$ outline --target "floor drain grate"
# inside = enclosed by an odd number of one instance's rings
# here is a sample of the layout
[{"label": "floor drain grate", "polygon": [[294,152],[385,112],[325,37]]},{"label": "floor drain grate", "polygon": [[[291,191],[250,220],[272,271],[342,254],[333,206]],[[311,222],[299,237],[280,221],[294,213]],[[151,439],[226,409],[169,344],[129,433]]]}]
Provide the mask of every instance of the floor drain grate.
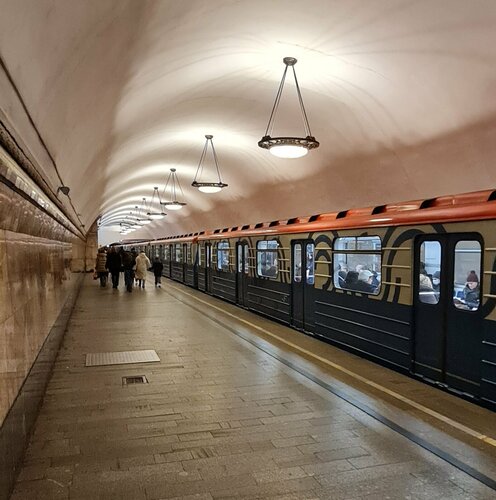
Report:
[{"label": "floor drain grate", "polygon": [[142,375],[144,376],[128,376],[122,377],[122,384],[123,386],[128,385],[140,384],[144,384],[148,383],[146,376]]}]

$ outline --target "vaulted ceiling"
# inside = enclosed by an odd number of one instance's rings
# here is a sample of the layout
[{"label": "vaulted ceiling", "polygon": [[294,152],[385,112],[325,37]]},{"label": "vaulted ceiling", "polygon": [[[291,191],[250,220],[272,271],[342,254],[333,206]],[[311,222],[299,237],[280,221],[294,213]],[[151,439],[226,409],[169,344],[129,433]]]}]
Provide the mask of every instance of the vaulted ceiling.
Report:
[{"label": "vaulted ceiling", "polygon": [[[116,224],[157,187],[162,191],[170,168],[176,168],[187,206],[133,233],[132,237],[157,237],[195,231],[496,187],[496,2],[492,0],[307,0],[5,0],[0,0],[0,119],[28,154],[55,192],[60,183],[54,169],[71,189],[70,198],[87,229],[101,215],[109,223],[100,231],[103,241],[120,240]],[[296,70],[313,135],[321,145],[301,159],[278,159],[256,145],[265,130],[287,56],[297,57]],[[202,194],[191,186],[207,134],[213,134],[222,177],[230,186],[218,194]],[[279,135],[304,133],[293,80],[288,77],[274,130]]]}]

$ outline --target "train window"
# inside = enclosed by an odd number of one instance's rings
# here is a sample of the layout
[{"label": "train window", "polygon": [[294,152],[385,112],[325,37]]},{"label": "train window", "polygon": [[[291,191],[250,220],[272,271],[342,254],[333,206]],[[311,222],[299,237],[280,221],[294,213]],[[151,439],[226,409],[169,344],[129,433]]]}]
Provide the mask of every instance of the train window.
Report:
[{"label": "train window", "polygon": [[249,272],[249,247],[246,243],[244,246],[244,270],[245,274],[248,274]]},{"label": "train window", "polygon": [[474,311],[478,309],[480,304],[480,296],[481,256],[481,246],[479,242],[474,240],[466,240],[457,242],[455,247],[454,266],[453,303],[458,309],[470,311]]},{"label": "train window", "polygon": [[238,245],[237,248],[237,272],[240,273],[242,272],[243,260],[243,247],[240,245]]},{"label": "train window", "polygon": [[315,247],[313,243],[307,243],[306,246],[306,284],[313,285],[315,280],[314,267],[315,269],[314,257],[314,253]]},{"label": "train window", "polygon": [[278,240],[271,240],[269,241],[259,241],[257,244],[257,272],[260,277],[276,278],[278,273],[277,251],[278,247]]},{"label": "train window", "polygon": [[197,246],[197,265],[200,266],[201,266],[202,258],[201,260],[202,252],[202,247],[199,243]]},{"label": "train window", "polygon": [[440,292],[441,262],[441,244],[437,241],[425,241],[421,243],[420,252],[420,260],[418,282],[418,297],[420,302],[428,304],[437,304],[439,301]]},{"label": "train window", "polygon": [[293,268],[293,278],[294,282],[301,282],[302,276],[302,246],[299,242],[294,245]]},{"label": "train window", "polygon": [[181,246],[180,244],[176,244],[175,247],[175,261],[179,263],[182,261],[181,258]]},{"label": "train window", "polygon": [[218,242],[217,249],[217,269],[224,271],[229,271],[229,245],[228,241]]},{"label": "train window", "polygon": [[191,258],[192,254],[191,249],[191,244],[187,244],[186,247],[186,263],[191,264]]},{"label": "train window", "polygon": [[336,288],[345,289],[364,293],[377,295],[379,293],[381,284],[381,239],[377,236],[363,236],[357,237],[354,236],[350,237],[339,237],[334,240],[333,254],[334,268],[334,284]]}]

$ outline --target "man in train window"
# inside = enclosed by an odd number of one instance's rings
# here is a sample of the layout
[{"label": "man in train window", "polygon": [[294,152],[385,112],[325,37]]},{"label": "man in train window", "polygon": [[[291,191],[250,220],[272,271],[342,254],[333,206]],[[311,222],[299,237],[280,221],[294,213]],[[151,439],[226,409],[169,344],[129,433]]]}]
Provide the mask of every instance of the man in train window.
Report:
[{"label": "man in train window", "polygon": [[275,277],[277,274],[278,269],[277,266],[277,258],[273,258],[275,259],[270,264],[270,258],[269,258],[264,271],[264,276],[269,277]]},{"label": "man in train window", "polygon": [[372,283],[373,277],[373,273],[366,269],[362,269],[358,275],[358,280],[354,286],[354,290],[363,292],[368,293],[373,293],[376,287]]}]

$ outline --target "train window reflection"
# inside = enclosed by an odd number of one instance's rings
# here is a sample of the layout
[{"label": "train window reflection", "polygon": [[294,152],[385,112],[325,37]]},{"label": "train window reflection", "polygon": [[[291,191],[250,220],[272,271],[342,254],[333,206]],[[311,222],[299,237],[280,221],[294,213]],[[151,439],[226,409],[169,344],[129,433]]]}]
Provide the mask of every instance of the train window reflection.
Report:
[{"label": "train window reflection", "polygon": [[439,301],[440,293],[441,271],[441,244],[437,241],[425,241],[421,243],[420,252],[420,256],[418,280],[418,297],[420,302],[427,304],[437,304]]},{"label": "train window reflection", "polygon": [[313,286],[315,279],[315,275],[314,270],[315,266],[314,259],[314,253],[315,247],[313,243],[307,243],[306,246],[306,283]]},{"label": "train window reflection", "polygon": [[480,242],[474,240],[458,241],[455,247],[454,266],[453,299],[453,303],[458,309],[470,311],[474,311],[478,309],[480,304],[481,248]]},{"label": "train window reflection", "polygon": [[179,263],[181,262],[181,246],[180,244],[176,244],[175,247],[175,261]]},{"label": "train window reflection", "polygon": [[257,272],[260,277],[276,278],[278,274],[278,263],[277,258],[278,240],[270,240],[268,241],[259,241],[257,244]]},{"label": "train window reflection", "polygon": [[246,243],[244,246],[244,270],[245,274],[248,274],[249,272],[249,247]]},{"label": "train window reflection", "polygon": [[243,247],[240,245],[239,245],[235,248],[237,248],[237,272],[240,273],[242,272],[243,260]]},{"label": "train window reflection", "polygon": [[300,243],[298,243],[294,245],[293,268],[293,276],[294,282],[301,282],[301,278],[302,274],[301,270],[302,266],[302,247]]},{"label": "train window reflection", "polygon": [[337,288],[377,295],[380,291],[381,281],[381,239],[377,236],[363,236],[357,237],[354,236],[350,237],[340,237],[335,239],[333,249],[334,275],[334,286]]},{"label": "train window reflection", "polygon": [[191,244],[186,244],[184,245],[185,263],[190,264],[191,262]]},{"label": "train window reflection", "polygon": [[222,242],[219,242],[217,246],[217,269],[224,271],[229,271],[229,243],[226,241]]}]

